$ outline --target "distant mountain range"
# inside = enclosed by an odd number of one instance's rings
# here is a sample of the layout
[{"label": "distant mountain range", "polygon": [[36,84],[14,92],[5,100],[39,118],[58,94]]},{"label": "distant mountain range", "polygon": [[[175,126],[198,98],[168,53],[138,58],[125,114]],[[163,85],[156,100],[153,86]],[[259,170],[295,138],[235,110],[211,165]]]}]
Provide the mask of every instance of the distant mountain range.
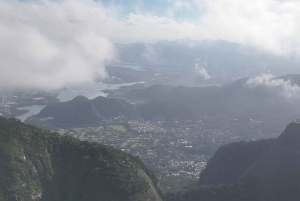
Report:
[{"label": "distant mountain range", "polygon": [[41,111],[38,115],[39,118],[43,118],[50,117],[52,118],[54,124],[67,125],[85,125],[90,124],[88,125],[97,124],[103,121],[103,119],[117,116],[121,115],[125,115],[129,116],[135,111],[132,105],[125,101],[120,99],[109,99],[100,96],[92,100],[90,100],[83,96],[78,96],[70,101],[66,102],[56,103],[48,106]]},{"label": "distant mountain range", "polygon": [[[201,87],[192,87],[180,86],[176,87],[159,85],[154,85],[145,89],[135,89],[125,93],[124,97],[129,100],[135,100],[137,99],[147,101],[174,101],[187,104],[201,114],[207,115],[225,113],[235,113],[260,112],[271,111],[275,113],[280,110],[287,111],[287,101],[289,107],[299,103],[299,101],[295,101],[295,96],[297,99],[300,92],[300,75],[288,75],[261,81],[253,81],[256,85],[252,86],[250,81],[254,79],[247,78],[243,78],[228,84],[219,87],[215,86]],[[289,91],[293,91],[292,97],[284,97],[284,93]]]},{"label": "distant mountain range", "polygon": [[285,200],[294,201],[298,200],[300,195],[300,129],[300,120],[295,120],[287,126],[285,130],[278,138],[258,141],[233,143],[221,147],[209,161],[206,168],[201,174],[198,184],[200,186],[176,198],[170,198],[169,201],[201,201],[253,201],[281,201]]},{"label": "distant mountain range", "polygon": [[[193,120],[198,119],[206,115],[210,118],[220,116],[224,117],[229,116],[246,117],[259,119],[264,122],[265,127],[274,127],[273,131],[277,132],[289,121],[299,116],[298,109],[300,105],[300,75],[288,75],[276,78],[272,78],[266,81],[253,86],[248,82],[252,80],[248,78],[243,78],[231,83],[222,86],[194,87],[179,86],[177,87],[160,85],[156,85],[143,89],[134,89],[122,95],[124,99],[99,97],[90,100],[82,96],[77,97],[70,101],[50,105],[45,108],[37,115],[26,120],[32,123],[37,122],[50,124],[58,126],[67,126],[78,125],[76,126],[101,124],[105,121],[113,119],[119,119],[124,122],[131,118],[143,118],[147,120],[151,120],[155,117],[162,117],[168,121],[177,119],[186,120]],[[279,123],[274,126],[274,121]],[[136,103],[134,104],[128,102],[128,101]]]},{"label": "distant mountain range", "polygon": [[119,54],[119,59],[125,61],[139,64],[151,68],[167,68],[174,69],[178,68],[187,69],[194,69],[196,63],[200,69],[205,69],[212,74],[229,73],[243,76],[259,72],[266,72],[270,70],[276,74],[277,73],[300,72],[297,69],[300,63],[299,59],[295,58],[289,58],[282,56],[276,55],[258,50],[252,47],[247,46],[222,40],[207,40],[197,41],[186,38],[184,39],[169,41],[159,41],[153,44],[146,43],[116,44]]},{"label": "distant mountain range", "polygon": [[132,104],[122,99],[99,97],[91,100],[82,96],[78,96],[70,101],[52,104],[46,107],[38,114],[28,119],[27,122],[40,124],[43,123],[59,127],[70,126],[78,126],[97,125],[105,123],[105,121],[120,121],[121,123],[128,119],[141,117],[147,120],[151,120],[155,117],[162,117],[167,120],[170,120],[175,118],[184,119],[191,119],[196,118],[196,114],[194,110],[186,104],[174,101],[149,101],[138,105]]}]

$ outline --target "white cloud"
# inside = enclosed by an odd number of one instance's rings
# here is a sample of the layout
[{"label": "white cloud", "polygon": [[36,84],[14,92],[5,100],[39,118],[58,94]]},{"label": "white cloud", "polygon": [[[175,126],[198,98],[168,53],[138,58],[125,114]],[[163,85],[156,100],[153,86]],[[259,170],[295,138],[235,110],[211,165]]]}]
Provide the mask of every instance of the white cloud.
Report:
[{"label": "white cloud", "polygon": [[[214,0],[193,0],[189,1],[175,0],[165,0],[169,2],[170,6],[165,8],[165,15],[157,16],[147,12],[145,13],[141,12],[137,14],[130,13],[124,21],[118,21],[118,23],[108,28],[107,34],[114,40],[120,42],[134,42],[138,41],[145,42],[154,42],[158,40],[168,39],[170,40],[187,37],[199,40],[207,38],[228,40],[234,42],[257,47],[281,55],[300,54],[300,25],[297,20],[300,19],[300,1],[294,0],[281,1],[277,0]],[[189,16],[189,12],[193,12],[198,13],[198,17],[191,19],[185,18],[184,15]],[[177,14],[182,16],[181,20],[174,20],[179,18]]]},{"label": "white cloud", "polygon": [[147,44],[146,43],[145,50],[142,54],[142,58],[143,57],[149,60],[150,61],[154,62],[155,61],[156,61],[157,56],[154,50],[153,46]]},{"label": "white cloud", "polygon": [[203,76],[205,80],[211,79],[212,78],[209,74],[204,67],[198,64],[195,64],[195,73],[199,75],[202,75]]},{"label": "white cloud", "polygon": [[148,16],[141,15],[137,15],[130,13],[129,13],[127,17],[127,18],[126,22],[130,25],[144,26],[155,25],[168,25],[173,26],[171,25],[177,24],[171,19],[166,17]]},{"label": "white cloud", "polygon": [[[118,15],[120,10],[124,9],[119,5],[109,4],[109,7],[104,7],[99,1],[87,0],[63,0],[59,1],[41,0],[32,1],[0,0],[0,87],[56,88],[72,83],[90,81],[98,75],[105,76],[104,63],[114,57],[114,46],[108,41],[125,43],[134,42],[154,42],[160,40],[172,40],[187,37],[198,40],[206,38],[222,39],[249,45],[253,45],[278,54],[300,54],[300,25],[298,21],[300,17],[300,1],[292,0],[287,1],[269,0],[243,0],[239,1],[233,0],[192,0],[188,1],[178,0],[165,0],[170,2],[170,6],[166,7],[165,14],[159,16],[139,10],[138,5],[143,4],[142,0],[135,8],[136,13],[129,13],[124,19]],[[183,18],[179,21],[176,15],[195,10],[201,13],[198,18],[190,20]]]},{"label": "white cloud", "polygon": [[246,84],[246,86],[253,88],[260,87],[262,86],[267,88],[268,89],[274,90],[274,92],[278,93],[284,97],[289,99],[292,98],[299,98],[300,96],[300,88],[299,86],[295,84],[291,84],[290,80],[285,80],[276,78],[275,79],[273,75],[269,74],[262,74],[262,75],[252,79],[249,79]]},{"label": "white cloud", "polygon": [[101,33],[97,28],[98,23],[108,18],[102,5],[91,0],[73,1],[68,0],[60,2],[44,1],[32,2],[8,1],[0,0],[0,84],[1,88],[35,88],[50,89],[62,87],[68,84],[91,81],[98,76],[105,77],[105,72],[104,63],[114,57],[114,47],[108,40],[103,37]]},{"label": "white cloud", "polygon": [[106,27],[105,35],[111,39],[116,42],[124,43],[137,42],[155,42],[159,40],[173,40],[186,37],[197,38],[206,38],[208,34],[206,30],[200,25],[196,25],[192,23],[186,22],[176,22],[174,19],[166,17],[160,17],[153,15],[145,15],[129,13],[124,21],[115,22]]},{"label": "white cloud", "polygon": [[208,0],[199,1],[199,6],[203,7],[203,2],[205,3],[206,13],[201,20],[201,21],[206,28],[210,30],[212,37],[217,38],[222,38],[228,40],[250,45],[253,45],[278,54],[300,53],[300,35],[299,37],[300,26],[298,22],[300,18],[300,1],[292,0],[287,1],[271,0],[243,0],[239,1],[233,0],[216,0],[212,1]]},{"label": "white cloud", "polygon": [[203,61],[202,61],[199,59],[197,59],[195,63],[195,73],[199,75],[202,75],[203,76],[205,80],[210,79],[212,78],[210,74],[209,74],[205,68],[207,65],[207,60]]}]

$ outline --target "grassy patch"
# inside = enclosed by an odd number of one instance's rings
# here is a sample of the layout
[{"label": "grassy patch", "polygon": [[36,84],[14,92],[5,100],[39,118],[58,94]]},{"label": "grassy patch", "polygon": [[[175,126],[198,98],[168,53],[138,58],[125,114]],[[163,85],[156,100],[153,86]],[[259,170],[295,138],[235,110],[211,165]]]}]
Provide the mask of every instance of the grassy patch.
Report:
[{"label": "grassy patch", "polygon": [[116,130],[122,132],[126,132],[127,131],[125,127],[121,125],[110,125],[109,127],[113,129],[114,130]]}]

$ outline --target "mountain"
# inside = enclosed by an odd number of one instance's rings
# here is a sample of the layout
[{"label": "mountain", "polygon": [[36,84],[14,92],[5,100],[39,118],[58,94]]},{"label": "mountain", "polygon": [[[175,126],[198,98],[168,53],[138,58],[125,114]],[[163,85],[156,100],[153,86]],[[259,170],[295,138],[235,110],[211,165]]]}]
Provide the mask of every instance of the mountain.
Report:
[{"label": "mountain", "polygon": [[201,174],[198,184],[202,185],[189,191],[174,198],[171,197],[167,200],[174,201],[218,201],[233,200],[248,201],[252,200],[261,201],[280,201],[284,200],[295,201],[299,200],[300,192],[300,137],[300,120],[295,120],[287,126],[283,133],[278,138],[274,139],[263,140],[255,142],[248,142],[232,143],[221,147],[209,161],[205,170]]},{"label": "mountain", "polygon": [[[255,79],[246,78],[242,78],[224,85],[220,86],[193,87],[181,86],[175,86],[153,85],[144,89],[134,89],[124,94],[123,97],[129,100],[158,101],[174,101],[184,103],[195,109],[198,114],[205,115],[234,114],[244,114],[257,113],[266,114],[270,113],[291,114],[297,108],[299,108],[299,101],[297,101],[299,97],[300,75],[296,74],[285,75],[287,76],[276,77],[266,81],[263,77]],[[295,117],[289,120],[295,119]]]},{"label": "mountain", "polygon": [[[134,89],[121,95],[123,99],[99,97],[90,100],[82,96],[77,97],[70,101],[50,105],[45,108],[37,115],[26,120],[26,122],[38,125],[50,124],[59,127],[98,125],[107,122],[115,121],[115,123],[122,124],[131,118],[142,118],[149,120],[158,116],[162,117],[168,120],[182,119],[187,120],[203,119],[219,121],[222,127],[224,124],[234,126],[235,133],[238,129],[242,135],[242,129],[243,125],[249,121],[259,124],[257,128],[257,132],[267,133],[264,136],[270,136],[281,131],[281,129],[285,124],[293,119],[298,118],[299,98],[298,85],[289,85],[288,79],[292,83],[297,84],[299,75],[287,75],[269,80],[270,84],[261,84],[253,87],[249,83],[250,78],[243,78],[233,82],[220,86],[197,87],[154,85],[144,89]],[[237,123],[234,119],[238,119]]]},{"label": "mountain", "polygon": [[173,101],[150,101],[136,105],[130,103],[122,99],[101,97],[101,96],[91,100],[82,96],[78,96],[70,101],[57,103],[45,107],[39,114],[29,118],[26,122],[39,125],[44,124],[60,127],[71,126],[79,126],[96,125],[101,124],[106,121],[120,121],[117,123],[122,123],[124,119],[129,119],[133,117],[137,118],[142,117],[147,120],[154,118],[158,116],[163,117],[168,120],[175,118],[184,119],[194,119],[197,115],[192,107],[184,103]]},{"label": "mountain", "polygon": [[267,200],[298,200],[300,195],[300,148],[300,121],[296,120],[287,126],[285,130],[277,139],[275,143],[262,158],[258,160],[255,164],[245,172],[240,179],[240,181],[245,182],[249,182],[253,186],[258,198],[262,199],[263,197]]},{"label": "mountain", "polygon": [[150,101],[145,103],[136,106],[140,116],[146,119],[150,119],[155,116],[159,116],[163,117],[167,120],[171,120],[174,118],[183,119],[188,120],[196,118],[197,114],[192,107],[191,107],[187,104],[179,102],[173,101]]},{"label": "mountain", "polygon": [[78,96],[70,101],[57,103],[50,105],[45,108],[35,117],[41,119],[45,118],[51,121],[51,124],[56,125],[65,126],[78,125],[76,126],[87,125],[91,125],[98,124],[104,120],[110,118],[122,115],[130,116],[133,112],[134,114],[134,109],[132,105],[125,101],[120,99],[108,98],[102,97],[98,97],[92,100],[90,100],[83,96]]},{"label": "mountain", "polygon": [[67,124],[76,124],[80,125],[89,124],[94,124],[100,121],[101,117],[95,107],[92,101],[83,96],[79,96],[68,102],[56,103],[45,108],[41,111],[39,115],[43,117],[47,117],[51,116],[51,117],[55,114],[56,118],[53,119],[54,122],[60,124],[64,125]]},{"label": "mountain", "polygon": [[278,77],[277,79],[282,79],[286,81],[290,81],[291,84],[295,85],[300,86],[300,74],[286,74],[288,75]]},{"label": "mountain", "polygon": [[151,171],[148,170],[138,158],[107,146],[80,141],[71,137],[64,136],[39,129],[30,125],[26,125],[15,119],[7,119],[0,117],[0,200],[7,201],[15,201],[19,200],[30,201],[103,201],[111,200],[120,201],[144,201],[148,200],[161,201],[157,189],[157,180]]},{"label": "mountain", "polygon": [[[138,63],[149,68],[170,68],[174,69],[178,68],[189,69],[193,69],[196,64],[215,74],[226,74],[228,73],[245,76],[245,73],[249,75],[255,72],[263,73],[269,70],[282,73],[280,69],[286,66],[295,70],[299,64],[299,60],[271,54],[251,47],[223,40],[215,40],[205,39],[200,41],[196,41],[188,38],[171,41],[163,40],[152,44],[148,43],[116,44],[119,54],[120,60],[133,63]],[[288,69],[284,68],[285,72]]]},{"label": "mountain", "polygon": [[268,150],[274,143],[275,139],[265,139],[263,140],[254,141],[246,142],[235,142],[225,145],[221,146],[214,155],[209,161],[205,169],[201,172],[199,180],[197,185],[203,185],[226,184],[231,184],[237,181],[255,162],[265,155]]},{"label": "mountain", "polygon": [[[272,113],[287,113],[294,110],[295,106],[300,102],[294,100],[293,97],[297,93],[297,89],[290,89],[288,87],[286,80],[293,79],[289,82],[295,82],[297,85],[298,75],[288,75],[288,76],[273,78],[270,82],[277,80],[280,86],[272,86],[272,82],[270,85],[259,84],[252,87],[248,82],[250,78],[242,78],[228,84],[220,86],[194,87],[180,86],[172,87],[174,86],[154,85],[144,89],[134,89],[124,94],[124,98],[131,100],[135,100],[137,99],[147,101],[174,101],[184,103],[195,109],[195,111],[202,115],[217,115],[221,113],[223,114],[242,113],[265,113],[272,111]],[[292,97],[285,97],[286,94]],[[289,93],[292,90],[294,92]]]},{"label": "mountain", "polygon": [[196,111],[200,113],[213,112],[220,111],[227,108],[223,106],[222,99],[227,96],[223,96],[222,89],[219,87],[212,86],[206,87],[191,87],[181,86],[175,87],[160,85],[154,85],[145,89],[139,89],[133,90],[123,95],[127,99],[138,99],[149,101],[174,101],[183,103],[188,105]]}]

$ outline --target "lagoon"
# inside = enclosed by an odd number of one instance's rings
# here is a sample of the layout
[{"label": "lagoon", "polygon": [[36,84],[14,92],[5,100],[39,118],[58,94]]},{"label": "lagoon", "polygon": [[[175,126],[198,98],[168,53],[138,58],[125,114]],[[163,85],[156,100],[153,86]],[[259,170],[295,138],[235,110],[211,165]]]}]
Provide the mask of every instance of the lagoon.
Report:
[{"label": "lagoon", "polygon": [[46,107],[46,105],[33,105],[29,106],[17,107],[18,110],[27,110],[28,112],[22,115],[15,117],[16,118],[22,121],[23,122],[29,117],[33,115],[35,115],[39,113],[42,109]]},{"label": "lagoon", "polygon": [[[62,90],[61,91],[57,97],[60,101],[60,102],[64,102],[69,101],[76,97],[81,95],[86,97],[90,99],[93,99],[99,96],[102,96],[107,97],[108,94],[107,94],[101,91],[107,89],[111,90],[115,90],[121,87],[126,86],[130,86],[136,84],[141,84],[145,82],[124,83],[120,84],[106,84],[102,82],[94,82],[92,83],[88,83],[80,84],[69,86]],[[46,105],[30,105],[26,106],[16,108],[20,110],[27,110],[28,112],[22,115],[15,117],[23,122],[30,116],[38,114],[42,109],[46,107]]]}]

